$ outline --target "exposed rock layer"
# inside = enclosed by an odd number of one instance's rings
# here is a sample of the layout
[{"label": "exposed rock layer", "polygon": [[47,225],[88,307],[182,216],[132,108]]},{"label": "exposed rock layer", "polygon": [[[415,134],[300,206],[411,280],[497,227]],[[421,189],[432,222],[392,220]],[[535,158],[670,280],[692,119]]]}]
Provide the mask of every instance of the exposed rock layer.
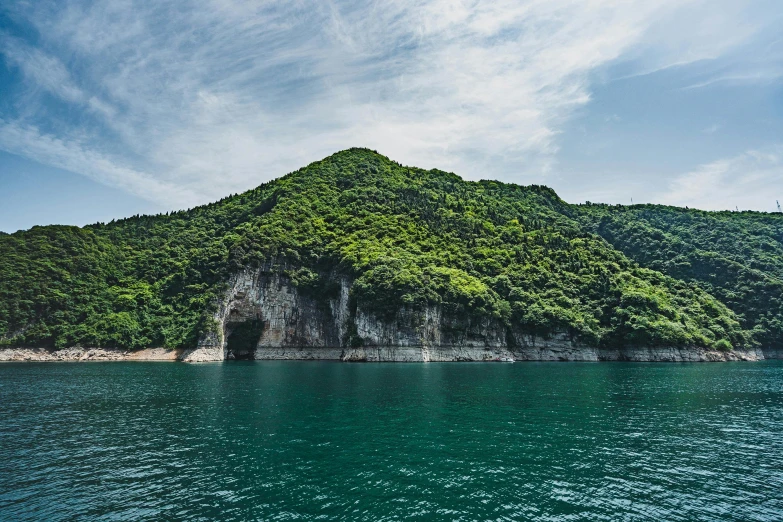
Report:
[{"label": "exposed rock layer", "polygon": [[15,347],[13,348],[0,348],[0,362],[20,362],[27,361],[31,362],[102,361],[171,361],[178,360],[183,351],[161,348],[152,348],[134,351],[109,348],[84,348],[78,347],[55,350],[40,348]]},{"label": "exposed rock layer", "polygon": [[[720,352],[692,349],[664,348],[641,348],[618,350],[601,350],[575,347],[565,350],[538,347],[529,349],[500,350],[487,348],[441,347],[424,349],[415,347],[367,347],[355,348],[327,347],[261,347],[255,351],[255,360],[335,360],[350,362],[498,361],[508,357],[518,361],[614,361],[671,362],[756,361],[766,359],[783,359],[783,350],[764,350]],[[14,348],[0,348],[0,362],[70,362],[109,361],[176,361],[203,362],[223,360],[208,358],[210,352],[201,351],[199,358],[185,358],[181,350],[153,349],[133,351],[105,348],[72,348],[57,350],[38,348],[12,347]]]},{"label": "exposed rock layer", "polygon": [[286,268],[270,264],[257,270],[245,270],[234,277],[215,317],[216,330],[201,339],[198,347],[183,354],[183,361],[222,360],[235,357],[229,348],[229,337],[236,326],[247,321],[262,321],[264,330],[251,350],[253,359],[277,359],[367,361],[491,361],[507,359],[534,361],[704,361],[759,360],[783,355],[775,350],[763,351],[759,349],[722,352],[694,348],[658,347],[628,347],[617,351],[581,346],[563,333],[545,339],[530,335],[492,320],[450,317],[435,305],[420,311],[400,310],[393,319],[380,318],[350,301],[351,280],[334,274],[321,274],[339,282],[339,290],[329,299],[318,299],[297,288],[286,275]]}]

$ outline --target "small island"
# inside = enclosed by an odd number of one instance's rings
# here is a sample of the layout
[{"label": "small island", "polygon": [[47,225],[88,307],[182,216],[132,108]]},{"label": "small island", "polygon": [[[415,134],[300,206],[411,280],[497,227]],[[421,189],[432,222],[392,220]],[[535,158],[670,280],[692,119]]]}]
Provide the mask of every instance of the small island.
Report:
[{"label": "small island", "polygon": [[348,149],[244,193],[188,210],[84,226],[43,226],[0,236],[0,360],[135,360],[330,359],[348,361],[463,361],[564,360],[700,361],[755,360],[783,357],[783,215],[757,212],[711,212],[654,205],[572,205],[561,200],[550,188],[488,181],[468,182],[451,173],[404,166],[368,149]]}]

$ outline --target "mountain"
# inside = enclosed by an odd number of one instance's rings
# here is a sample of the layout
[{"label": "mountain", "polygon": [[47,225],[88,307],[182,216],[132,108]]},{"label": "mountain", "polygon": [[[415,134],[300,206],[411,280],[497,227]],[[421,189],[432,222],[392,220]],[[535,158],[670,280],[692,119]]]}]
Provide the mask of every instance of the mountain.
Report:
[{"label": "mountain", "polygon": [[495,358],[509,353],[518,358],[627,358],[634,349],[641,359],[689,358],[689,354],[775,354],[780,347],[783,319],[783,215],[746,212],[715,213],[661,206],[569,205],[545,186],[521,186],[493,181],[468,182],[451,173],[403,166],[367,149],[349,149],[244,193],[189,210],[127,219],[83,227],[47,226],[0,236],[0,344],[13,347],[100,347],[130,350],[158,347],[186,350],[190,358],[321,356],[327,351],[336,358],[447,359]]}]

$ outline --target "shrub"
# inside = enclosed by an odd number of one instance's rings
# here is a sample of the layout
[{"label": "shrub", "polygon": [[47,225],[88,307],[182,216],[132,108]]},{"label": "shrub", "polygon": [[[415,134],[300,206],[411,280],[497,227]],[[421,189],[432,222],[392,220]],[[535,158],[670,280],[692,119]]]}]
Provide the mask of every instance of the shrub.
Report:
[{"label": "shrub", "polygon": [[714,348],[719,351],[725,352],[730,351],[733,349],[732,345],[728,340],[724,339],[720,339],[714,344]]}]

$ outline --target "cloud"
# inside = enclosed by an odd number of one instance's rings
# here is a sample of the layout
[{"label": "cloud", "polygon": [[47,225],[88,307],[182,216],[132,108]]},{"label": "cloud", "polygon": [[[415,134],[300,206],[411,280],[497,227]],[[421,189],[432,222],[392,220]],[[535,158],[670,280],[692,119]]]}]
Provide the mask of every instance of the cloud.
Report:
[{"label": "cloud", "polygon": [[123,189],[130,193],[144,197],[152,201],[170,205],[192,206],[202,199],[185,187],[163,182],[147,174],[119,165],[116,160],[87,149],[77,142],[42,134],[37,128],[0,120],[0,149],[13,150],[22,155],[42,163],[83,174],[97,181]]},{"label": "cloud", "polygon": [[717,84],[740,85],[751,83],[751,84],[768,83],[783,77],[783,67],[780,68],[760,70],[739,74],[721,75],[712,77],[706,80],[689,85],[682,88],[684,90],[705,88]]},{"label": "cloud", "polygon": [[7,62],[11,66],[19,68],[30,85],[44,90],[69,102],[82,102],[85,96],[81,89],[75,85],[68,70],[63,63],[55,57],[48,55],[40,50],[29,46],[19,39],[0,35],[0,49]]},{"label": "cloud", "polygon": [[[27,88],[23,104],[41,109],[15,115],[1,113],[0,148],[78,172],[152,200],[187,206],[251,187],[343,148],[368,146],[405,163],[453,170],[468,178],[496,178],[519,182],[538,180],[555,166],[561,129],[575,111],[589,103],[591,82],[596,71],[618,60],[636,57],[656,68],[678,60],[693,60],[723,53],[754,32],[747,24],[725,39],[717,29],[693,31],[680,17],[706,7],[704,0],[665,0],[641,3],[629,0],[431,1],[363,2],[244,2],[228,0],[140,3],[125,1],[92,3],[76,1],[61,3],[19,3],[8,10],[13,21],[36,28],[41,39],[35,46],[6,36],[1,50],[8,62],[23,71],[25,81],[75,110],[51,111],[42,97],[32,98]],[[710,8],[705,28],[724,28],[743,2],[722,0],[721,5],[736,6],[722,17],[720,8]],[[666,29],[678,20],[676,34]]]},{"label": "cloud", "polygon": [[752,150],[731,158],[721,159],[701,166],[674,179],[661,199],[661,203],[680,206],[686,206],[709,210],[759,209],[759,202],[765,202],[763,210],[776,211],[775,200],[783,200],[783,144],[762,151]]}]

